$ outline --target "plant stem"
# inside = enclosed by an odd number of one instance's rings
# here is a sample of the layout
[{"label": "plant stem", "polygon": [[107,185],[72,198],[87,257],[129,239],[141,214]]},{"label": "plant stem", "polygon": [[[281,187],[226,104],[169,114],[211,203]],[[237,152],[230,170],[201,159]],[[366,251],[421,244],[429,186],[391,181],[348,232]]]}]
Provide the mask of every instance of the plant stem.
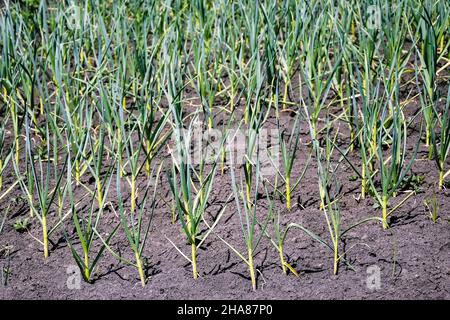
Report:
[{"label": "plant stem", "polygon": [[138,253],[138,251],[136,251],[135,254],[137,266],[141,282],[142,287],[145,287],[145,274],[143,270],[142,263],[141,259]]},{"label": "plant stem", "polygon": [[103,201],[102,190],[101,185],[99,180],[97,180],[97,199],[99,207],[100,209],[102,206]]},{"label": "plant stem", "polygon": [[[440,169],[439,178],[439,189],[442,189],[444,184],[444,170],[442,169]],[[441,164],[441,168],[443,168],[443,164]],[[1,188],[1,184],[0,182],[0,186]]]},{"label": "plant stem", "polygon": [[319,192],[321,201],[320,203],[319,210],[324,210],[325,208],[325,191],[320,185],[319,188]]},{"label": "plant stem", "polygon": [[281,260],[282,269],[284,274],[287,274],[287,270],[285,264],[285,262],[283,252],[283,247],[281,243],[279,246],[280,262]]},{"label": "plant stem", "polygon": [[208,129],[212,129],[212,120],[211,116],[208,116]]},{"label": "plant stem", "polygon": [[135,211],[136,203],[136,180],[134,175],[132,175],[131,182],[131,211],[133,212]]},{"label": "plant stem", "polygon": [[43,240],[44,258],[48,258],[49,254],[48,245],[48,240],[47,223],[46,216],[44,213],[42,216],[42,226]]},{"label": "plant stem", "polygon": [[85,251],[84,254],[84,263],[85,271],[84,269],[85,274],[85,278],[87,282],[90,282],[90,277],[89,262],[89,258],[88,251]]},{"label": "plant stem", "polygon": [[252,286],[253,290],[256,291],[256,279],[254,269],[253,260],[253,256],[252,249],[250,246],[248,249],[248,263],[250,275]]},{"label": "plant stem", "polygon": [[44,106],[42,98],[40,100],[40,114],[43,115],[44,115]]},{"label": "plant stem", "polygon": [[81,179],[80,172],[80,164],[79,160],[76,160],[75,163],[75,177],[76,185],[79,185],[80,183],[80,177]]},{"label": "plant stem", "polygon": [[197,279],[198,277],[197,269],[196,254],[196,249],[195,238],[194,241],[191,245],[192,257],[192,266],[194,279]]},{"label": "plant stem", "polygon": [[425,145],[429,147],[431,146],[430,142],[431,138],[431,132],[430,132],[431,130],[429,125],[427,125],[426,132],[426,138]]},{"label": "plant stem", "polygon": [[362,166],[361,174],[362,178],[361,183],[361,198],[364,199],[365,199],[366,189],[367,188],[366,183],[366,169],[364,163]]},{"label": "plant stem", "polygon": [[125,112],[127,109],[126,101],[126,97],[124,96],[122,99],[122,107]]},{"label": "plant stem", "polygon": [[151,149],[150,142],[148,141],[146,142],[147,150],[147,158],[145,166],[145,171],[148,178],[150,176],[151,168],[150,164],[151,160]]},{"label": "plant stem", "polygon": [[352,125],[350,125],[350,141],[352,141],[351,145],[350,146],[350,152],[353,152],[354,150],[355,141],[354,143],[355,136],[354,129]]},{"label": "plant stem", "polygon": [[289,211],[291,208],[291,196],[290,181],[290,177],[287,177],[286,180],[286,206]]},{"label": "plant stem", "polygon": [[389,227],[388,223],[387,222],[387,198],[384,194],[383,196],[381,205],[382,207],[382,219],[383,229],[388,229]]},{"label": "plant stem", "polygon": [[289,82],[291,81],[286,81],[284,89],[283,104],[283,108],[281,109],[286,110],[287,100],[288,96],[288,92]]},{"label": "plant stem", "polygon": [[247,126],[249,119],[249,107],[247,108],[245,108],[244,115],[244,124],[246,124]]},{"label": "plant stem", "polygon": [[15,153],[16,163],[19,163],[20,155],[19,138],[18,132],[16,133],[17,135],[15,141],[16,142],[15,149]]},{"label": "plant stem", "polygon": [[317,137],[316,122],[316,120],[314,119],[312,119],[312,129],[313,133],[312,131],[314,137]]},{"label": "plant stem", "polygon": [[[378,141],[377,140],[377,131],[378,133],[377,123],[375,122],[372,133],[372,155],[375,155],[377,152]],[[371,158],[373,158],[372,156]]]},{"label": "plant stem", "polygon": [[337,275],[338,271],[338,260],[339,262],[338,253],[338,241],[335,241],[334,244],[334,266],[333,270],[334,275]]},{"label": "plant stem", "polygon": [[251,203],[251,195],[250,197],[251,191],[251,187],[250,183],[247,183],[246,186],[246,199],[249,210],[250,209],[252,204]]},{"label": "plant stem", "polygon": [[431,160],[433,159],[433,149],[432,145],[429,145],[428,152],[428,159]]}]

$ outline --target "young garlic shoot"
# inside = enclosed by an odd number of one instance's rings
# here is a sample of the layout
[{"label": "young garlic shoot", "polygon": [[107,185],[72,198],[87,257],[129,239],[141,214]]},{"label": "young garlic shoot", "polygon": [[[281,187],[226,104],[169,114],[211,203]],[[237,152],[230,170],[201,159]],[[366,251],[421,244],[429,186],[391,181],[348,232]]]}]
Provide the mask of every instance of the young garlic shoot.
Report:
[{"label": "young garlic shoot", "polygon": [[[268,190],[266,185],[264,182],[264,186],[266,197],[269,203],[268,215],[270,216],[271,225],[273,229],[273,233],[271,235],[267,227],[264,231],[265,234],[277,250],[279,254],[281,267],[284,274],[287,276],[288,270],[297,277],[299,277],[298,272],[285,260],[284,255],[284,246],[286,239],[288,229],[289,231],[289,226],[283,226],[282,221],[282,216],[278,210],[275,214],[274,206],[275,206],[274,200],[270,198]],[[274,184],[273,192],[274,196],[278,191],[277,189],[278,181],[278,176],[276,176]]]},{"label": "young garlic shoot", "polygon": [[[342,262],[346,264],[350,269],[354,270],[353,266],[345,258],[349,251],[352,247],[344,252],[340,252],[340,245],[346,233],[356,227],[369,222],[374,221],[381,222],[381,218],[377,217],[370,217],[353,224],[345,229],[343,229],[341,222],[341,214],[338,199],[332,200],[327,189],[325,196],[325,205],[321,210],[323,211],[327,226],[327,228],[330,238],[330,242],[298,223],[290,223],[285,229],[283,235],[283,239],[285,239],[290,231],[294,229],[299,229],[306,234],[319,243],[332,253],[333,259],[333,274],[337,275],[339,268],[339,263]],[[324,180],[319,180],[319,184],[329,185],[329,183]]]},{"label": "young garlic shoot", "polygon": [[[243,94],[243,90],[239,90],[239,86],[243,80],[238,73],[238,66],[241,61],[243,61],[242,55],[243,53],[243,46],[239,45],[236,49],[228,44],[229,43],[225,43],[226,50],[224,54],[226,54],[229,60],[229,63],[224,65],[225,70],[230,83],[229,84],[229,88],[227,91],[229,98],[229,112],[234,112],[236,105],[240,98]],[[233,37],[230,39],[233,39],[231,43],[238,43],[238,39],[240,35],[235,34],[234,32],[230,32],[229,37]]]},{"label": "young garlic shoot", "polygon": [[[372,221],[381,221],[380,217],[372,217],[366,218],[352,225],[346,229],[342,229],[341,212],[339,204],[340,194],[342,188],[336,176],[336,172],[344,156],[339,160],[337,164],[332,165],[332,154],[335,148],[337,133],[334,138],[330,136],[330,128],[331,124],[328,118],[328,125],[325,138],[325,149],[319,145],[319,141],[315,138],[311,121],[308,121],[312,140],[313,151],[316,157],[317,163],[318,180],[320,193],[322,204],[320,210],[323,211],[331,243],[322,238],[302,225],[297,223],[290,223],[286,229],[285,235],[293,228],[298,228],[327,248],[333,253],[333,274],[338,274],[339,262],[344,261],[350,268],[354,269],[344,258],[348,251],[340,253],[340,244],[345,234],[352,229],[362,224]],[[306,105],[304,106],[306,115],[308,113]]]},{"label": "young garlic shoot", "polygon": [[[333,274],[337,276],[339,264],[342,255],[339,254],[339,245],[342,239],[341,228],[341,213],[339,205],[337,200],[331,201],[330,196],[328,190],[325,193],[326,204],[323,209],[326,221],[329,234],[331,239],[333,251]],[[328,181],[323,180],[319,176],[319,182],[322,186],[324,188],[328,187]],[[323,166],[319,170],[323,170]]]},{"label": "young garlic shoot", "polygon": [[[249,62],[249,66],[248,66],[251,76],[244,78],[246,79],[245,86],[246,90],[244,116],[244,124],[249,124],[252,120],[250,119],[258,118],[261,112],[262,107],[261,102],[261,95],[263,87],[265,81],[265,77],[263,74],[261,56],[259,50],[252,56],[252,58]],[[243,73],[246,71],[242,70],[239,72]],[[241,69],[245,66],[240,65]]]},{"label": "young garlic shoot", "polygon": [[[279,168],[274,164],[271,156],[269,155],[272,164],[285,184],[285,191],[286,207],[289,211],[291,208],[291,195],[299,184],[303,177],[303,173],[294,184],[291,184],[292,169],[293,169],[297,151],[299,146],[300,136],[300,119],[301,115],[298,111],[291,129],[291,133],[286,140],[285,130],[283,130],[280,124],[279,118],[276,119],[277,123],[278,141],[280,148],[284,175],[282,174]],[[278,113],[278,88],[276,88],[275,103],[276,112]],[[308,161],[305,166],[305,171],[309,163]]]},{"label": "young garlic shoot", "polygon": [[[162,167],[165,162],[161,162],[157,169],[155,177],[154,174],[154,168],[152,169],[147,186],[137,213],[136,213],[134,209],[127,213],[125,209],[122,195],[120,175],[120,164],[118,164],[116,185],[117,183],[117,196],[119,208],[119,214],[122,228],[124,231],[130,247],[135,256],[135,263],[130,264],[136,268],[137,268],[142,287],[145,287],[146,282],[146,278],[143,265],[143,252],[149,233],[154,211],[156,204],[156,194]],[[151,206],[150,213],[148,217],[147,227],[144,222],[148,193],[153,185],[153,194],[151,200]],[[126,262],[122,257],[120,260]],[[108,242],[104,244],[108,247]],[[116,253],[115,256],[119,256]]]},{"label": "young garlic shoot", "polygon": [[[390,199],[395,196],[406,175],[409,171],[416,157],[419,144],[418,144],[408,163],[406,159],[407,149],[406,143],[408,122],[407,122],[399,105],[395,104],[393,107],[393,112],[390,127],[387,127],[386,119],[388,115],[388,106],[384,104],[380,120],[383,126],[378,132],[377,151],[376,158],[377,166],[377,170],[371,170],[366,162],[361,164],[366,167],[369,186],[375,198],[382,209],[382,224],[384,229],[389,228],[388,219],[389,215],[399,208],[407,199],[415,193],[412,192],[408,195],[398,204],[388,212],[388,204]],[[383,150],[386,143],[389,147],[389,155],[387,158]],[[376,179],[378,178],[381,186],[380,190],[377,188]]]},{"label": "young garlic shoot", "polygon": [[257,152],[255,179],[255,187],[254,200],[252,204],[247,203],[248,199],[246,192],[247,188],[244,189],[243,180],[241,175],[239,185],[236,179],[235,169],[232,158],[230,158],[230,171],[233,194],[235,199],[236,208],[239,216],[243,237],[247,250],[246,254],[239,252],[235,247],[218,235],[218,238],[222,241],[247,265],[249,272],[253,290],[256,291],[257,285],[254,262],[254,258],[258,247],[262,238],[265,234],[271,217],[267,213],[265,217],[259,232],[257,229],[258,222],[257,215],[259,209],[257,205],[257,199],[259,186],[261,177],[259,155],[259,149]]},{"label": "young garlic shoot", "polygon": [[[146,114],[143,115],[135,121],[133,126],[129,131],[127,137],[124,137],[124,144],[127,157],[128,160],[124,163],[124,166],[128,165],[130,169],[130,178],[126,177],[131,187],[131,211],[134,212],[138,195],[136,183],[138,176],[144,167],[148,177],[149,173],[148,171],[154,158],[162,148],[169,137],[171,132],[169,130],[167,133],[163,134],[164,127],[170,115],[170,110],[167,110],[158,121],[156,121],[154,111],[151,111],[148,119]],[[146,141],[139,146],[135,146],[132,138],[135,130],[137,130],[141,142],[143,137]],[[145,158],[142,164],[139,163],[142,149],[145,153]],[[144,123],[146,127],[142,128],[142,123]]]},{"label": "young garlic shoot", "polygon": [[[332,166],[332,154],[334,150],[335,142],[337,137],[337,133],[334,138],[330,136],[331,125],[329,121],[328,123],[325,140],[325,148],[320,147],[318,141],[313,138],[313,150],[315,153],[317,164],[318,181],[321,201],[321,205],[320,209],[323,211],[331,241],[331,246],[333,253],[333,273],[337,275],[340,257],[339,252],[339,245],[341,241],[341,212],[338,204],[339,198],[339,194],[341,187],[336,177],[337,166]],[[334,186],[334,194],[330,194],[333,184]],[[311,128],[313,123],[309,122]]]},{"label": "young garlic shoot", "polygon": [[140,119],[138,119],[139,131],[144,141],[143,147],[145,150],[145,171],[147,176],[150,176],[151,168],[152,161],[156,155],[164,145],[166,141],[170,136],[170,131],[163,135],[163,131],[168,120],[170,114],[170,110],[168,110],[160,116],[159,120],[156,120],[157,117],[156,112],[156,108],[149,104],[141,113]]},{"label": "young garlic shoot", "polygon": [[[55,186],[51,189],[51,161],[40,153],[34,153],[33,150],[30,131],[30,120],[27,112],[25,116],[26,150],[28,157],[28,166],[26,175],[28,176],[28,183],[25,183],[19,169],[19,164],[14,159],[13,164],[21,188],[29,202],[30,209],[33,215],[37,217],[41,225],[42,235],[42,241],[35,239],[39,241],[43,247],[44,256],[45,260],[49,255],[49,237],[55,228],[49,230],[48,220],[48,216],[50,209],[57,194],[56,190],[60,188],[64,173],[67,168],[68,158],[67,156],[65,162],[60,170],[59,175],[55,176],[56,180]],[[46,139],[46,153],[50,154],[50,144],[49,139]],[[45,127],[46,136],[50,137],[48,122],[46,122]],[[35,196],[34,192],[35,190],[38,202],[38,206],[35,205],[33,200]],[[35,161],[38,165],[36,169]]]},{"label": "young garlic shoot", "polygon": [[[152,106],[149,114],[147,108],[141,109],[140,117],[137,117],[130,113],[127,119],[125,117],[123,108],[119,110],[118,114],[115,119],[119,130],[118,134],[120,134],[118,146],[118,154],[121,155],[125,154],[125,159],[121,159],[119,166],[121,174],[128,172],[126,177],[131,189],[130,203],[131,201],[131,213],[135,212],[138,194],[137,193],[137,178],[144,168],[148,169],[153,159],[165,142],[169,136],[170,132],[165,135],[161,135],[170,113],[168,109],[157,122],[155,118],[155,110]],[[145,159],[141,163],[141,155],[143,151],[145,155]],[[136,136],[138,139],[137,143],[135,140]]]},{"label": "young garlic shoot", "polygon": [[[369,189],[367,177],[368,172],[367,167],[372,171],[377,152],[378,133],[382,126],[380,119],[381,112],[383,105],[383,100],[381,86],[381,80],[374,81],[371,74],[373,71],[367,66],[361,70],[356,66],[354,70],[354,78],[357,88],[352,88],[353,97],[352,102],[353,108],[361,110],[361,124],[357,124],[357,134],[356,138],[358,141],[361,161],[363,164],[361,167],[361,173],[357,173],[361,178],[361,198],[364,199]],[[360,92],[360,102],[355,98],[356,92]]]},{"label": "young garlic shoot", "polygon": [[432,159],[433,145],[432,147],[431,138],[432,132],[436,122],[435,109],[437,98],[436,82],[437,76],[437,64],[439,59],[437,37],[436,33],[430,13],[431,9],[428,5],[429,4],[422,4],[422,10],[417,16],[419,32],[421,40],[421,48],[416,50],[422,66],[420,72],[423,84],[425,94],[421,95],[420,96],[422,111],[426,126],[426,139],[425,144],[429,150],[429,159]]},{"label": "young garlic shoot", "polygon": [[[130,186],[131,190],[130,201],[131,205],[130,209],[133,214],[136,208],[137,194],[137,186],[136,184],[138,176],[141,170],[145,163],[140,163],[140,157],[142,149],[141,150],[140,141],[136,142],[140,145],[136,146],[134,140],[133,142],[133,137],[137,131],[138,121],[131,122],[129,118],[127,129],[124,124],[122,126],[120,131],[122,134],[120,146],[125,150],[119,150],[118,154],[123,155],[121,154],[125,153],[125,160],[122,165],[122,161],[119,160],[118,169],[122,170],[117,172],[121,173],[127,172],[126,178]],[[124,169],[128,167],[129,170]],[[121,122],[123,123],[123,118]]]},{"label": "young garlic shoot", "polygon": [[[308,89],[308,106],[310,119],[315,137],[318,133],[317,128],[320,114],[324,108],[336,71],[341,67],[343,56],[343,50],[337,47],[333,49],[334,53],[333,59],[329,57],[331,47],[330,45],[335,42],[332,33],[324,32],[324,29],[329,27],[331,17],[323,11],[318,14],[317,23],[313,24],[313,30],[309,33],[304,33],[301,42],[304,46],[300,56],[300,71],[301,79]],[[302,85],[298,89],[302,91]],[[338,54],[336,53],[342,51]]]},{"label": "young garlic shoot", "polygon": [[106,175],[102,178],[103,171],[101,170],[104,168],[105,144],[105,135],[103,126],[100,126],[99,131],[99,136],[95,138],[92,132],[88,132],[88,142],[90,147],[91,153],[91,160],[88,164],[88,168],[94,181],[95,185],[95,191],[97,202],[99,209],[104,203],[104,184],[109,176]]},{"label": "young garlic shoot", "polygon": [[[119,226],[114,229],[103,243],[94,255],[93,250],[97,243],[96,241],[99,237],[95,230],[100,225],[100,221],[102,216],[106,201],[106,196],[109,192],[109,189],[112,178],[112,170],[115,165],[111,165],[110,169],[106,172],[107,182],[104,189],[102,202],[97,209],[95,205],[97,198],[95,193],[89,192],[79,200],[75,194],[72,179],[72,173],[68,169],[67,178],[67,185],[70,208],[70,212],[72,216],[72,221],[75,228],[75,235],[81,246],[81,253],[78,252],[74,242],[66,229],[65,232],[65,237],[74,259],[81,272],[83,279],[89,284],[92,280],[92,275],[94,270],[101,258],[108,244],[115,234]],[[86,196],[90,196],[91,200],[86,213],[83,213],[78,207],[82,199]],[[74,167],[69,159],[69,169]]]},{"label": "young garlic shoot", "polygon": [[[257,106],[255,109],[250,115],[249,122],[247,126],[247,130],[245,140],[244,170],[246,190],[247,204],[251,206],[251,190],[254,164],[252,162],[256,153],[258,152],[258,148],[261,130],[264,124],[267,120],[270,114],[272,102],[271,99],[269,103],[266,110],[263,106],[260,110]],[[259,87],[258,92],[255,99],[255,105],[260,105],[260,95],[261,87]]]},{"label": "young garlic shoot", "polygon": [[286,10],[285,15],[291,15],[291,19],[287,19],[286,23],[289,25],[287,30],[290,30],[285,39],[283,39],[278,49],[280,53],[279,57],[280,63],[280,72],[284,83],[284,87],[282,105],[282,110],[286,110],[290,100],[290,89],[294,75],[297,70],[296,66],[299,54],[299,49],[298,43],[300,36],[300,31],[304,23],[298,23],[298,21],[304,21],[306,18],[304,14],[306,3],[301,3],[299,4],[295,4],[292,8],[287,6],[282,10]]},{"label": "young garlic shoot", "polygon": [[[21,129],[23,125],[24,119],[24,117],[20,118],[19,113],[19,105],[24,102],[23,101],[19,102],[15,99],[11,99],[10,106],[10,112],[12,119],[13,124],[14,140],[15,159],[16,163],[20,163],[21,138]],[[17,97],[18,94],[14,94],[14,97]]]},{"label": "young garlic shoot", "polygon": [[[200,98],[204,116],[205,116],[204,120],[206,121],[208,129],[213,129],[213,108],[219,84],[220,74],[220,61],[217,61],[218,57],[216,56],[211,58],[211,50],[206,43],[204,32],[193,39],[193,63],[195,71],[195,75],[190,75],[194,80],[193,82],[195,86],[197,93]],[[211,63],[212,65],[212,71],[208,68]]]},{"label": "young garlic shoot", "polygon": [[[351,104],[351,79],[350,77],[352,73],[354,57],[352,45],[352,41],[348,41],[348,45],[342,47],[343,55],[341,64],[336,71],[332,81],[332,89],[336,94],[335,103],[339,105],[342,111],[342,117],[338,116],[348,125],[350,142],[350,151],[353,151],[357,145],[356,134],[356,130],[358,119],[357,109]],[[345,39],[350,36],[352,23],[354,20],[354,14],[353,10],[347,10],[347,3],[342,2],[337,6],[341,7],[338,9],[343,11],[343,15],[336,23],[335,28],[336,32],[341,39]],[[366,36],[364,40],[365,40],[371,37]]]},{"label": "young garlic shoot", "polygon": [[[331,242],[331,243],[326,246],[331,249],[333,253],[333,274],[337,276],[339,269],[339,265],[341,261],[346,262],[351,269],[354,269],[344,258],[352,247],[344,252],[341,252],[340,245],[345,234],[352,229],[358,226],[373,221],[381,222],[379,217],[372,217],[366,218],[352,225],[346,229],[343,230],[341,210],[339,204],[339,194],[330,194],[330,185],[334,185],[337,193],[339,190],[339,184],[337,181],[336,173],[334,170],[331,175],[320,175],[320,171],[334,169],[328,168],[329,164],[323,166],[319,163],[319,184],[322,184],[322,188],[326,188],[325,197],[325,205],[322,210],[323,210],[326,223]],[[323,180],[324,176],[327,179],[331,177],[332,181]],[[326,243],[323,239],[320,242]]]},{"label": "young garlic shoot", "polygon": [[442,113],[436,116],[438,123],[440,127],[440,132],[441,133],[437,134],[434,128],[431,132],[431,141],[433,149],[433,158],[435,159],[437,166],[439,170],[439,181],[438,183],[439,189],[442,189],[444,185],[444,180],[446,176],[450,174],[450,170],[445,173],[445,163],[449,156],[450,152],[450,88],[449,86],[445,107]]},{"label": "young garlic shoot", "polygon": [[[217,169],[217,155],[211,166],[209,172],[205,172],[206,162],[208,161],[202,151],[200,162],[200,172],[197,172],[191,160],[190,149],[193,135],[194,125],[197,121],[195,116],[185,133],[182,126],[176,119],[176,128],[174,132],[176,148],[172,154],[172,166],[171,175],[168,177],[171,190],[175,201],[177,214],[183,230],[191,247],[191,258],[189,259],[186,255],[182,254],[191,264],[194,279],[198,279],[197,258],[197,250],[209,234],[208,233],[200,239],[200,226],[205,211],[207,207]],[[174,245],[177,250],[181,253],[183,252]]]},{"label": "young garlic shoot", "polygon": [[[79,104],[79,114],[75,113],[71,115],[68,111],[65,114],[66,130],[71,150],[75,151],[73,157],[73,162],[74,168],[73,173],[75,178],[75,182],[78,186],[82,183],[81,180],[83,176],[88,169],[89,165],[93,158],[88,156],[88,151],[91,147],[89,144],[90,139],[89,127],[91,129],[94,112],[94,108],[88,108],[83,104]],[[85,108],[85,115],[83,112]]]}]

